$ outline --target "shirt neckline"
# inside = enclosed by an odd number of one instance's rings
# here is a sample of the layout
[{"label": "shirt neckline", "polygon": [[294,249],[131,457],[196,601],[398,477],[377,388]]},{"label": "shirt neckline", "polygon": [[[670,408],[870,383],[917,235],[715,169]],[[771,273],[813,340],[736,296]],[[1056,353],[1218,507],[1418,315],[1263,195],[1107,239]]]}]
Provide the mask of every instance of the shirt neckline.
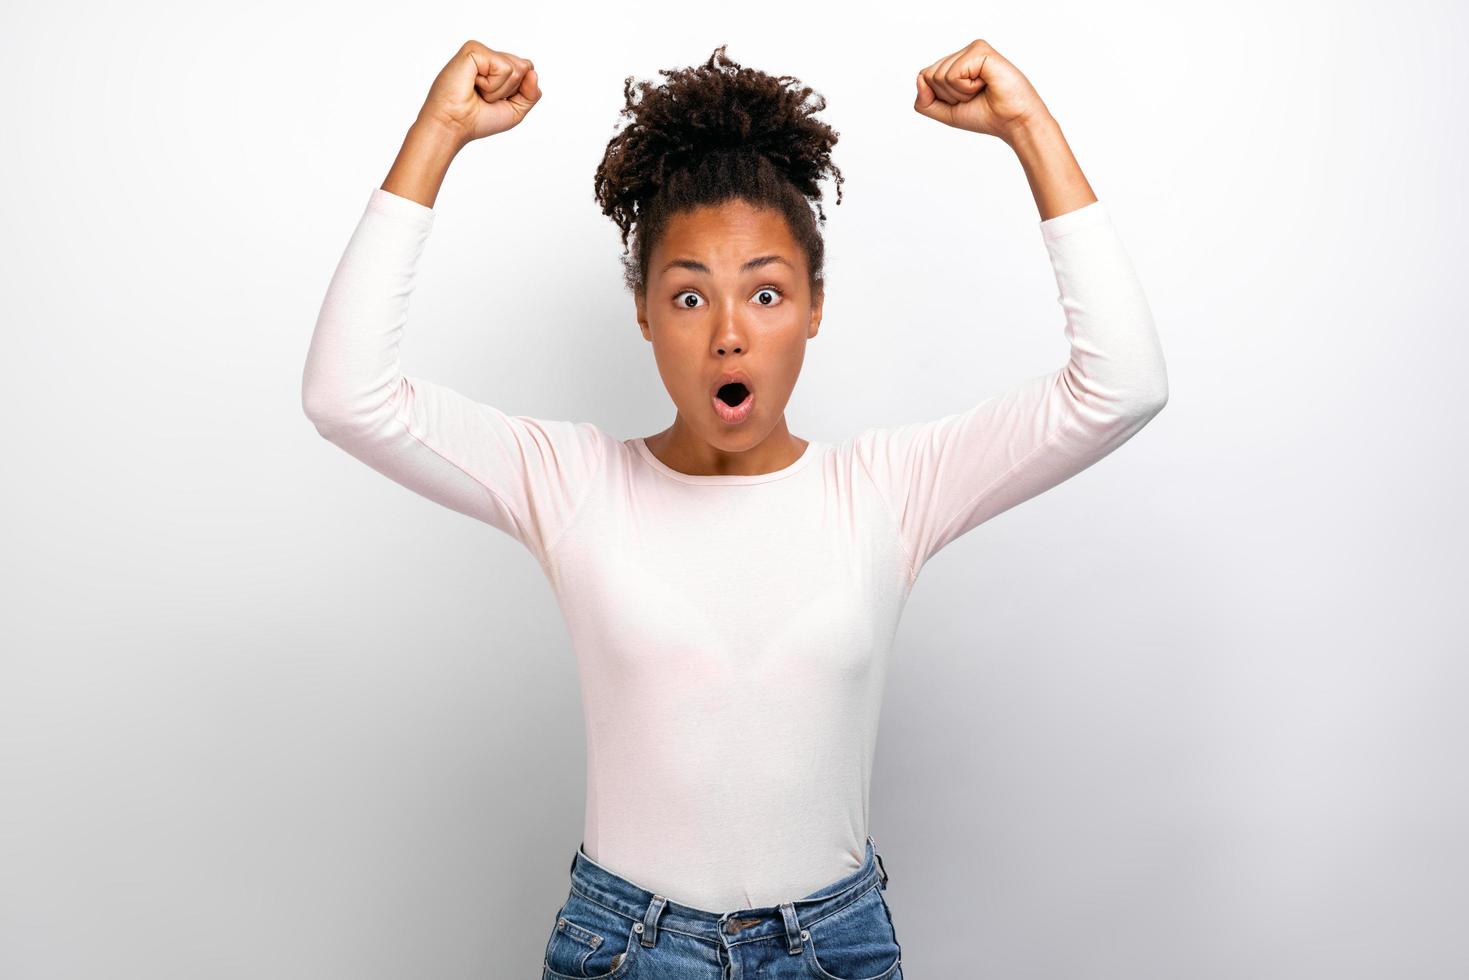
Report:
[{"label": "shirt neckline", "polygon": [[781,479],[792,475],[805,467],[815,455],[820,444],[815,440],[808,440],[808,445],[798,458],[781,469],[759,474],[688,474],[673,469],[657,458],[646,445],[644,437],[634,437],[633,442],[640,455],[652,468],[666,476],[679,482],[692,485],[755,485]]}]

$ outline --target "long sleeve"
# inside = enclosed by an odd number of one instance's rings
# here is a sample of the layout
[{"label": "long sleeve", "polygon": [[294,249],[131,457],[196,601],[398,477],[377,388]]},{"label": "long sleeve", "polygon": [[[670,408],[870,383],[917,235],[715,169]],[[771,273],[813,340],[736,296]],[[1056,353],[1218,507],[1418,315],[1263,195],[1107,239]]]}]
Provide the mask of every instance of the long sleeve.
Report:
[{"label": "long sleeve", "polygon": [[934,420],[866,430],[855,437],[855,453],[893,513],[909,563],[909,584],[932,554],[979,524],[1075,475],[1121,446],[1162,409],[1167,399],[1166,369],[1151,312],[1131,261],[1101,201],[1040,222],[1041,233],[1056,277],[1069,347],[1069,358],[1059,369],[1024,381],[962,412]]},{"label": "long sleeve", "polygon": [[310,344],[302,379],[302,408],[323,437],[410,490],[507,533],[528,548],[543,564],[575,514],[604,458],[611,437],[590,423],[548,421],[511,415],[440,385],[402,375],[399,348],[420,256],[433,225],[434,210],[376,187],[330,282]]}]

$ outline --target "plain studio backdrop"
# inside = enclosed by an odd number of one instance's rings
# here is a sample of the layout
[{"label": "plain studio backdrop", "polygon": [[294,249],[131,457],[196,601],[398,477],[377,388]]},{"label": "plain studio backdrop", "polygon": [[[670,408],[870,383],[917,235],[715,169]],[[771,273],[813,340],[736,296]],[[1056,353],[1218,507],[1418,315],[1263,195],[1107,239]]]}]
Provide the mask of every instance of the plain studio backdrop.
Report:
[{"label": "plain studio backdrop", "polygon": [[787,415],[794,434],[823,441],[957,411],[1064,360],[1063,316],[1024,173],[1005,144],[930,121],[912,110],[917,70],[981,37],[1025,71],[1058,120],[1140,271],[1167,358],[1171,400],[1158,418],[1108,459],[955,541],[924,570],[896,641],[874,774],[871,829],[885,856],[906,975],[922,977],[1449,980],[1469,974],[1464,457],[1466,8],[1452,4],[1245,3],[1203,10],[1154,3],[942,4],[892,5],[101,4],[7,5],[0,22],[6,348],[3,629],[0,689],[0,974],[9,980],[534,977],[583,821],[584,735],[573,660],[554,596],[532,557],[506,535],[408,492],[318,436],[299,404],[302,362],[331,272],[439,69],[467,38],[535,59],[545,96],[522,126],[463,150],[439,195],[403,350],[405,369],[516,414],[593,421],[622,439],[661,431],[674,415],[620,280],[618,231],[593,203],[593,174],[618,123],[625,78],[703,62],[720,43],[743,65],[799,77],[827,98],[845,200],[826,182],[829,297]]}]

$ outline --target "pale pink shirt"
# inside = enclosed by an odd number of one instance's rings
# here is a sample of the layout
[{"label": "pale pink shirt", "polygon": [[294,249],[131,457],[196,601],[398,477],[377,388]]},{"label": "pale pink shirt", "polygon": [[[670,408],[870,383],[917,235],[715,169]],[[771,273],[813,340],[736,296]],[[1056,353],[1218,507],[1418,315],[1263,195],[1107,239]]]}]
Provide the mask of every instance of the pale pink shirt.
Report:
[{"label": "pale pink shirt", "polygon": [[868,830],[870,776],[891,643],[907,598],[926,559],[968,530],[1096,463],[1139,431],[1167,401],[1166,369],[1148,304],[1129,258],[1101,201],[1039,223],[1055,276],[1071,354],[1065,364],[941,419],[868,429],[835,445],[815,441],[789,466],[759,475],[686,475],[661,463],[639,438],[619,439],[589,422],[554,421],[515,415],[400,371],[399,350],[418,264],[436,212],[379,188],[373,190],[326,293],[303,372],[303,408],[322,436],[405,487],[511,535],[538,559],[568,626],[581,686],[588,760],[583,843],[593,860],[676,903],[716,912],[773,905],[801,897],[859,867]]}]

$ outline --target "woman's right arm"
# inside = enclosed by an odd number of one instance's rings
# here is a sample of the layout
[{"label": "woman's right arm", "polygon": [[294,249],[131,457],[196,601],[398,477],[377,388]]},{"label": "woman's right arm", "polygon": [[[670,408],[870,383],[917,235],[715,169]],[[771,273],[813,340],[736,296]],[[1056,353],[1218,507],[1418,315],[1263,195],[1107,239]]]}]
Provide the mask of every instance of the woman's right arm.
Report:
[{"label": "woman's right arm", "polygon": [[[612,441],[594,425],[514,416],[443,386],[402,374],[398,353],[418,263],[435,218],[432,204],[451,160],[468,139],[459,139],[435,94],[442,89],[464,93],[484,106],[505,105],[507,90],[524,103],[504,128],[515,125],[538,95],[532,68],[511,67],[525,62],[470,42],[445,68],[382,187],[374,189],[332,278],[317,321],[304,367],[301,393],[304,412],[325,438],[412,491],[498,528],[524,544],[543,564],[582,503]],[[498,120],[472,116],[464,134],[491,135]]]}]

